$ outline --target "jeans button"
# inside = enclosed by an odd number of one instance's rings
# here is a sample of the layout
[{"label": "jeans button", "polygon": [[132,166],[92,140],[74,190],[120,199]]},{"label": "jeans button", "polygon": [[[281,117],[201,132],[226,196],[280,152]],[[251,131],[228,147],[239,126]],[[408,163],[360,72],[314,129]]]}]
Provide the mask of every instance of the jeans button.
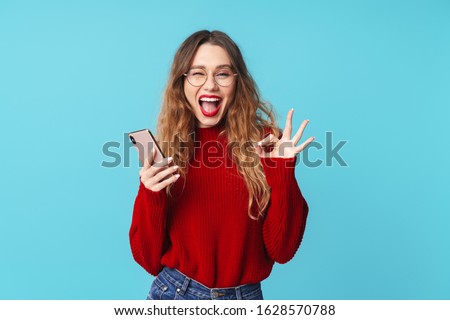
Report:
[{"label": "jeans button", "polygon": [[218,297],[218,293],[215,291],[213,291],[212,294],[212,298],[215,299]]}]

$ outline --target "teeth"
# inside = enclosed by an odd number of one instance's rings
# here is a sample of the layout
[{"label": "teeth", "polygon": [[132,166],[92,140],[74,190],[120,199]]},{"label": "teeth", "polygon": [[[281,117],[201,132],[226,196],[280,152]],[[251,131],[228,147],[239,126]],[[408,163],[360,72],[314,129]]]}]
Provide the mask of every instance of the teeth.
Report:
[{"label": "teeth", "polygon": [[204,97],[199,100],[201,101],[211,102],[220,101],[220,99],[216,98],[208,98]]}]

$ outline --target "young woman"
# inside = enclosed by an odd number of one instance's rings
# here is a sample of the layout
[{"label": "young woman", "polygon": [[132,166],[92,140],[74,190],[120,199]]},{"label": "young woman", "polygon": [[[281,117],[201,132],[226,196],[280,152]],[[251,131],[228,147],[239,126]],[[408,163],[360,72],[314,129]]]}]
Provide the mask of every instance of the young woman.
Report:
[{"label": "young woman", "polygon": [[158,137],[164,153],[168,156],[164,165],[145,162],[140,172],[140,185],[135,203],[129,237],[134,258],[145,270],[156,277],[148,295],[148,299],[263,299],[260,282],[270,275],[274,262],[286,263],[293,257],[299,246],[304,232],[308,208],[295,179],[294,170],[296,156],[315,138],[311,138],[298,145],[308,121],[304,121],[293,136],[291,127],[293,110],[289,111],[284,130],[281,135],[275,123],[270,106],[261,100],[256,85],[247,69],[239,48],[226,34],[218,31],[199,31],[188,37],[178,49],[173,62],[158,123]]}]

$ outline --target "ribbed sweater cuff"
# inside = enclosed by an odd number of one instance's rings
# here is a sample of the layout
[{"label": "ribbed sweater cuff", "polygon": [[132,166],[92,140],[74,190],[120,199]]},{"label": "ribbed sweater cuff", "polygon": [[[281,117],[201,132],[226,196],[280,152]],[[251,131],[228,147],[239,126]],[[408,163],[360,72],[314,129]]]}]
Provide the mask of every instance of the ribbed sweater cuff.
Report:
[{"label": "ribbed sweater cuff", "polygon": [[267,182],[271,187],[278,184],[286,185],[290,183],[295,177],[295,169],[296,157],[291,158],[261,158],[261,162],[265,173]]},{"label": "ribbed sweater cuff", "polygon": [[167,195],[165,189],[161,190],[162,191],[155,192],[146,188],[144,184],[140,181],[139,193],[141,193],[146,196],[149,201],[154,205],[159,207],[159,206],[163,207],[165,204],[167,200]]}]

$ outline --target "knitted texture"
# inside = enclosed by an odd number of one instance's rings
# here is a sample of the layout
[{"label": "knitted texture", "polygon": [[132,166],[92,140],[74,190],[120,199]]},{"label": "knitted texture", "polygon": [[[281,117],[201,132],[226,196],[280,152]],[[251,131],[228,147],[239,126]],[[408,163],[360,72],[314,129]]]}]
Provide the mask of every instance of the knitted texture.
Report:
[{"label": "knitted texture", "polygon": [[185,180],[181,178],[173,185],[170,196],[166,195],[165,190],[154,192],[148,189],[141,183],[136,197],[129,236],[132,253],[135,260],[149,273],[156,276],[164,266],[177,269],[189,277],[211,288],[221,288],[259,282],[268,277],[272,269],[274,262],[285,263],[292,259],[299,247],[304,233],[308,208],[296,181],[294,173],[295,158],[265,158],[261,159],[267,181],[271,189],[271,199],[264,219],[257,221],[250,218],[248,214],[248,192],[244,180],[239,175],[236,167],[227,155],[227,141],[219,135],[219,127],[197,129],[195,138],[198,143]]}]

